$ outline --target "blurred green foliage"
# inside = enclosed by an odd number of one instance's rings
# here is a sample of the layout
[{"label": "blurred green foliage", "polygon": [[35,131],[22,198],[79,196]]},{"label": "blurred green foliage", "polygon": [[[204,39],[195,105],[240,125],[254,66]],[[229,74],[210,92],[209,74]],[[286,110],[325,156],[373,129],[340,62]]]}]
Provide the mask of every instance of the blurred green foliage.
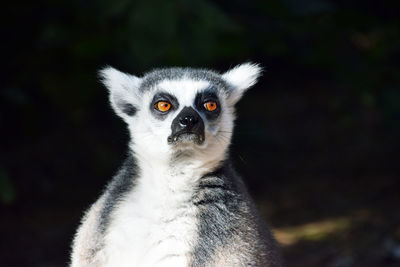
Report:
[{"label": "blurred green foliage", "polygon": [[16,191],[14,186],[11,180],[6,173],[4,169],[0,167],[0,203],[5,204],[10,204],[15,200],[16,196]]}]

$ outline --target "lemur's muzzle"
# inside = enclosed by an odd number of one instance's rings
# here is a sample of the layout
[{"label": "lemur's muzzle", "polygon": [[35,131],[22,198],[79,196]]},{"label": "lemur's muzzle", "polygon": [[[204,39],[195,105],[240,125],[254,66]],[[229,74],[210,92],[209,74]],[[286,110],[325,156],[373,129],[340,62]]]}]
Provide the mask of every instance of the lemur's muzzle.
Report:
[{"label": "lemur's muzzle", "polygon": [[200,145],[204,142],[204,130],[205,126],[203,121],[199,114],[191,107],[184,107],[180,113],[176,117],[172,122],[171,127],[172,132],[168,139],[168,144],[175,144],[179,142],[193,142]]}]

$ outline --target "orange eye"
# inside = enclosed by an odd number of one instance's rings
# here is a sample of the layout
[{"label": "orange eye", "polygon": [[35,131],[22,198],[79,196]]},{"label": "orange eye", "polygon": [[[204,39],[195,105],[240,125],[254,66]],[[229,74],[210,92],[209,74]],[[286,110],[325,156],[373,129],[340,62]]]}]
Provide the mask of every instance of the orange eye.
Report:
[{"label": "orange eye", "polygon": [[209,111],[214,111],[217,107],[217,103],[212,101],[208,101],[210,102],[206,102],[204,105],[205,109]]},{"label": "orange eye", "polygon": [[166,112],[166,111],[170,110],[171,106],[171,104],[169,102],[165,101],[160,101],[156,103],[155,106],[156,109],[162,112]]}]

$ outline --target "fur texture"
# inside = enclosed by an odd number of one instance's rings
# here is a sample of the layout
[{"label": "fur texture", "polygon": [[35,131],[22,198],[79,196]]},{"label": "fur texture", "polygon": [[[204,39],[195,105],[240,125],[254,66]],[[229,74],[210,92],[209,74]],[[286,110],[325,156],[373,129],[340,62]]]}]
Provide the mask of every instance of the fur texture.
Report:
[{"label": "fur texture", "polygon": [[[141,78],[120,72],[110,67],[103,69],[100,74],[110,93],[110,102],[115,111],[127,124],[131,136],[128,157],[120,170],[110,183],[98,201],[94,203],[84,217],[74,240],[71,261],[72,267],[85,266],[281,266],[280,254],[275,241],[260,217],[241,179],[232,168],[228,154],[234,119],[234,106],[248,88],[255,84],[261,70],[257,65],[248,63],[238,66],[223,74],[201,69],[179,68],[158,69],[148,73]],[[163,112],[156,108],[159,101],[170,103],[170,110]],[[214,103],[217,108],[211,112],[205,108],[208,102]],[[192,126],[200,122],[202,127]]]}]

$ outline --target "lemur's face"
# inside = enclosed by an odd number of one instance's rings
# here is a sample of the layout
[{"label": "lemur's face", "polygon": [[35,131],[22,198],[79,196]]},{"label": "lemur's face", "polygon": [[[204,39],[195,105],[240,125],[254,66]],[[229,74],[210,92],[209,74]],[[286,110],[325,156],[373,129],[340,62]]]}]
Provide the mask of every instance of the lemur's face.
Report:
[{"label": "lemur's face", "polygon": [[156,70],[147,74],[141,78],[122,73],[112,68],[106,68],[101,72],[104,82],[110,91],[110,99],[113,107],[117,114],[122,117],[128,125],[136,153],[146,154],[151,157],[167,157],[174,154],[199,155],[211,159],[223,157],[229,145],[232,134],[234,117],[234,105],[241,97],[245,90],[254,84],[260,72],[260,68],[256,65],[250,64],[243,64],[221,75],[211,71],[192,69],[173,68]]},{"label": "lemur's face", "polygon": [[[194,147],[198,146],[202,147],[209,143],[211,138],[222,138],[220,130],[226,132],[230,129],[225,129],[227,125],[223,125],[221,119],[223,114],[222,109],[224,104],[225,113],[229,113],[224,100],[224,94],[220,95],[218,88],[206,81],[180,80],[164,80],[157,84],[153,90],[147,96],[145,102],[149,102],[148,113],[144,115],[149,117],[148,129],[154,136],[159,138],[173,149],[181,149],[184,147]],[[233,120],[225,118],[228,122]]]}]

